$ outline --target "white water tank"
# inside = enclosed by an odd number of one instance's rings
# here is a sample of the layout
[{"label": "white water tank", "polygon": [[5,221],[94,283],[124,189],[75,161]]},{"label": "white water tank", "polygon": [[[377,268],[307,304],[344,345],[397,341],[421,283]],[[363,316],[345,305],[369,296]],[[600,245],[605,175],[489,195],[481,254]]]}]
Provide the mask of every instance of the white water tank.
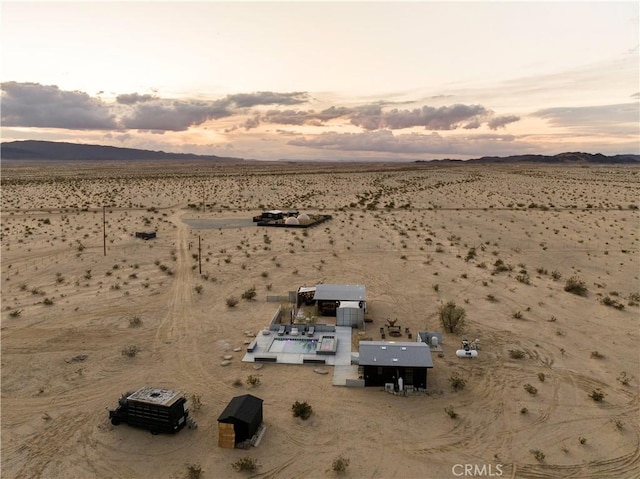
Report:
[{"label": "white water tank", "polygon": [[478,356],[478,352],[475,350],[468,350],[460,349],[456,351],[456,356],[464,358],[465,357],[474,358]]},{"label": "white water tank", "polygon": [[435,335],[431,337],[431,346],[435,348],[438,347],[438,339]]}]

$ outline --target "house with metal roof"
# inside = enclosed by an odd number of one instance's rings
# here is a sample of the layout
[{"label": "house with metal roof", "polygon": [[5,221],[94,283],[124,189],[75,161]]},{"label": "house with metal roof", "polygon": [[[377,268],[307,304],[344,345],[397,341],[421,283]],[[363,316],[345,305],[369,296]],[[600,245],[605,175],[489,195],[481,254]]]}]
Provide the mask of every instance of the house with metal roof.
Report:
[{"label": "house with metal roof", "polygon": [[365,387],[375,386],[402,390],[408,386],[421,390],[427,390],[427,370],[433,368],[433,362],[429,346],[422,342],[365,341],[359,341],[359,365],[363,370],[363,375]]}]

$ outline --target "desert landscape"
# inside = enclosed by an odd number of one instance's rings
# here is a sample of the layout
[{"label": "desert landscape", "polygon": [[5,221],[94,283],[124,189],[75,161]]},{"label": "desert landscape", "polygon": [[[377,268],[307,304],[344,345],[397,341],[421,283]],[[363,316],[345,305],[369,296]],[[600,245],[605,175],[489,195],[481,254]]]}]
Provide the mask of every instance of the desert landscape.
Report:
[{"label": "desert landscape", "polygon": [[[1,470],[2,478],[325,478],[441,478],[483,476],[519,478],[632,478],[640,476],[639,370],[640,170],[638,166],[371,164],[217,162],[2,162]],[[268,323],[278,305],[265,298],[320,283],[365,285],[371,321],[353,337],[379,339],[379,329],[389,317],[413,331],[443,331],[442,354],[434,355],[426,393],[399,396],[377,388],[333,387],[331,374],[317,374],[313,365],[255,364],[241,362],[248,340]],[[168,435],[110,423],[106,409],[115,407],[120,395],[146,385],[184,391],[199,427]],[[266,431],[258,447],[247,449],[218,448],[217,417],[233,397],[248,393],[263,399]],[[331,220],[309,229],[270,228],[241,223],[264,210],[276,208],[331,215]],[[438,317],[439,307],[451,300],[466,311],[466,326],[459,335],[444,332]],[[477,359],[455,357],[463,335],[482,342]],[[294,401],[306,401],[314,410],[307,421],[291,415]],[[247,474],[232,466],[245,457],[255,461],[258,469]],[[157,237],[147,241],[134,236],[139,231],[157,231]],[[344,471],[335,471],[334,461],[341,457],[349,461]],[[462,387],[454,388],[451,377],[464,379]],[[254,299],[241,297],[255,287]]]}]

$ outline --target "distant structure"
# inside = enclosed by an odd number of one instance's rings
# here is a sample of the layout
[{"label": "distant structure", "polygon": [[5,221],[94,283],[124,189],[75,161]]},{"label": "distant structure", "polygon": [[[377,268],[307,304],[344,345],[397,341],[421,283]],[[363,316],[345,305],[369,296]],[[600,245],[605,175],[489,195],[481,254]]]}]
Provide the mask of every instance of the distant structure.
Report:
[{"label": "distant structure", "polygon": [[264,211],[259,215],[253,217],[253,221],[259,226],[288,227],[301,228],[305,228],[317,225],[332,218],[332,215],[318,215],[300,214],[298,210],[290,210],[286,213],[280,210],[267,210],[269,211]]},{"label": "distant structure", "polygon": [[218,418],[218,429],[219,433],[218,446],[224,448],[234,448],[239,444],[245,441],[251,441],[254,436],[258,433],[263,423],[263,400],[250,394],[239,396],[233,398]]},{"label": "distant structure", "polygon": [[149,231],[147,232],[136,232],[135,235],[136,238],[140,238],[146,240],[153,239],[157,236],[155,231]]}]

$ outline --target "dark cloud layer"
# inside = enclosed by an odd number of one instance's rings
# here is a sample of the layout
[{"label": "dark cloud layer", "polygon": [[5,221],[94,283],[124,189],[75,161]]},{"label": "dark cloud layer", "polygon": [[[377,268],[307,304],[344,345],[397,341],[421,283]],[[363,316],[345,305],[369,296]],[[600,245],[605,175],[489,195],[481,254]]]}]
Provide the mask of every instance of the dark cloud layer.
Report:
[{"label": "dark cloud layer", "polygon": [[568,128],[586,132],[620,134],[638,134],[638,125],[640,121],[640,103],[633,103],[578,107],[566,107],[550,108],[537,111],[533,115],[547,120],[552,126]]},{"label": "dark cloud layer", "polygon": [[226,98],[240,108],[245,108],[263,105],[272,105],[276,104],[285,105],[291,105],[304,103],[308,101],[308,94],[305,92],[280,93],[274,92],[259,92],[255,93],[245,93],[229,95]]},{"label": "dark cloud layer", "polygon": [[95,129],[114,129],[118,127],[115,117],[103,102],[82,92],[72,91],[62,91],[56,86],[46,86],[36,83],[3,82],[1,86],[2,91],[1,106],[1,117],[3,126],[21,126],[86,130]]},{"label": "dark cloud layer", "polygon": [[128,129],[149,130],[182,131],[211,119],[219,119],[234,114],[229,110],[227,101],[213,102],[174,101],[172,102],[149,102],[137,105],[131,113],[122,117],[122,125]]},{"label": "dark cloud layer", "polygon": [[521,151],[524,147],[516,143],[516,137],[512,135],[480,135],[446,138],[436,132],[428,134],[414,133],[395,135],[391,130],[378,130],[359,133],[344,133],[330,132],[311,137],[302,137],[290,140],[288,145],[325,150],[380,152],[409,155],[428,154],[473,154],[481,149],[489,147],[494,151],[498,150],[509,153]]},{"label": "dark cloud layer", "polygon": [[117,96],[116,99],[117,103],[121,104],[130,105],[137,103],[152,101],[158,99],[155,96],[147,94],[142,95],[137,93],[133,93],[129,94],[122,94]]}]

